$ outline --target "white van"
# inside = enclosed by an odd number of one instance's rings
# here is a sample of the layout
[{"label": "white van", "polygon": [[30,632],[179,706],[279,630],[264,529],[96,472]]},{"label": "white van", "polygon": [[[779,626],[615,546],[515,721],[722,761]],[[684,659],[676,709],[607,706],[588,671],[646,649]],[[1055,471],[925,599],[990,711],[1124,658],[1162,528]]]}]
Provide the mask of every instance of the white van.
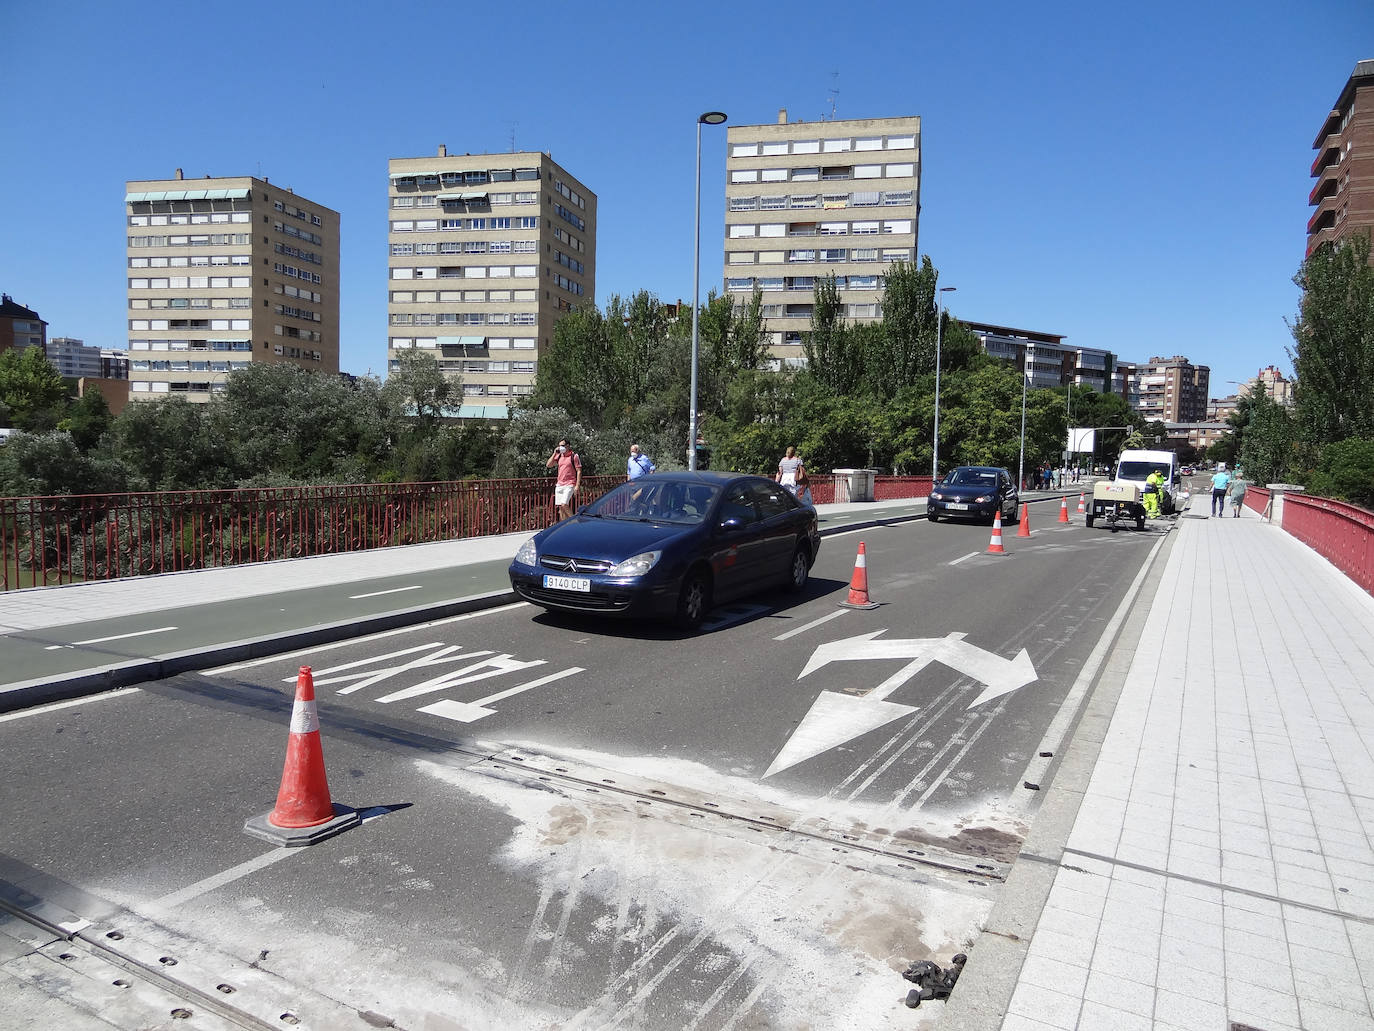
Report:
[{"label": "white van", "polygon": [[1174,499],[1181,482],[1177,457],[1173,452],[1164,451],[1127,449],[1120,453],[1114,478],[1115,482],[1132,484],[1144,492],[1149,474],[1157,469],[1164,477],[1165,481],[1160,503],[1160,513],[1171,514],[1175,509]]}]

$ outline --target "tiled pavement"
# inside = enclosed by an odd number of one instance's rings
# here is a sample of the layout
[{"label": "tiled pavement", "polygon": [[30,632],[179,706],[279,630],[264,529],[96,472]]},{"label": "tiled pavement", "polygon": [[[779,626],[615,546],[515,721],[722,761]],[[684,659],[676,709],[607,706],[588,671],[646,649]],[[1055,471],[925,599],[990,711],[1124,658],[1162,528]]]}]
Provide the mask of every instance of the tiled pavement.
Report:
[{"label": "tiled pavement", "polygon": [[999,904],[971,956],[940,1029],[1215,1031],[1339,1031],[1374,1028],[1374,616],[1374,599],[1303,545],[1247,509],[1243,518],[1206,518],[1206,496],[1198,496],[1180,520],[1153,602],[1136,629],[1138,641],[1100,685]]}]

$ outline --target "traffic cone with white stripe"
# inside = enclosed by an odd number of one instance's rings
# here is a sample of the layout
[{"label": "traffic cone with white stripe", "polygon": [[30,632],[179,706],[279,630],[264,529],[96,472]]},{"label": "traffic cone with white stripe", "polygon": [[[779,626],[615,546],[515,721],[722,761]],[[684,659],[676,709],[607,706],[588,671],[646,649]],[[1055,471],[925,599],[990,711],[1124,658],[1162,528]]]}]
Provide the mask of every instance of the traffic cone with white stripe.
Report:
[{"label": "traffic cone with white stripe", "polygon": [[1004,554],[1005,550],[1003,546],[1001,528],[1000,510],[995,513],[991,538],[987,553],[994,554]]},{"label": "traffic cone with white stripe", "polygon": [[1023,537],[1027,538],[1031,536],[1028,513],[1028,503],[1022,503],[1021,506],[1019,528],[1018,527],[1017,537]]},{"label": "traffic cone with white stripe", "polygon": [[1077,511],[1080,515],[1086,513],[1085,502],[1085,493],[1081,491]]},{"label": "traffic cone with white stripe", "polygon": [[840,606],[858,609],[873,609],[879,607],[877,603],[871,601],[868,593],[866,569],[866,555],[864,542],[860,541],[849,592],[847,600]]},{"label": "traffic cone with white stripe", "polygon": [[332,803],[325,773],[311,666],[301,666],[299,671],[284,767],[275,808],[268,814],[245,821],[245,833],[284,846],[297,846],[313,844],[359,823],[361,819],[355,810]]},{"label": "traffic cone with white stripe", "polygon": [[1061,496],[1061,508],[1058,520],[1059,523],[1068,523],[1070,522],[1067,503],[1067,496]]}]

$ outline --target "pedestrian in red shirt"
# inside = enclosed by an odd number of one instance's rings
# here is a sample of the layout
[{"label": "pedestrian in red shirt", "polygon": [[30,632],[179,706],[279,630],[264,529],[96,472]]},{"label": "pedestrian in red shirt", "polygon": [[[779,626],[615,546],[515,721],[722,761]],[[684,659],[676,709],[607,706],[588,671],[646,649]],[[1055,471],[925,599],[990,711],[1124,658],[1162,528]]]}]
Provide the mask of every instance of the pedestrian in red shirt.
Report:
[{"label": "pedestrian in red shirt", "polygon": [[577,491],[580,486],[582,468],[580,458],[569,446],[566,439],[561,439],[546,463],[546,468],[556,468],[557,472],[554,499],[557,506],[560,520],[572,516]]}]

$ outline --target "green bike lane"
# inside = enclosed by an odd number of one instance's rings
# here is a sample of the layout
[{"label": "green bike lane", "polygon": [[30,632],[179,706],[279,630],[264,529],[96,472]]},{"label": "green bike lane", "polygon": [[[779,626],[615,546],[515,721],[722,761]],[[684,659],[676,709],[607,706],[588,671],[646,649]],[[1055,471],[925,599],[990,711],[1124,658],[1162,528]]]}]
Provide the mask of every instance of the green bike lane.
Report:
[{"label": "green bike lane", "polygon": [[[378,553],[358,553],[356,577],[347,570],[333,583],[293,587],[304,565],[325,559],[302,559],[281,563],[281,577],[262,578],[260,567],[253,571],[261,593],[229,598],[216,597],[236,571],[227,569],[172,574],[162,601],[150,601],[146,589],[140,601],[125,603],[117,589],[106,594],[102,609],[75,621],[3,634],[0,679],[0,712],[162,678],[185,672],[420,623],[515,601],[507,576],[508,556],[491,560],[489,539],[451,542],[433,567],[377,576]],[[832,536],[870,526],[925,517],[924,499],[904,501],[818,506],[822,535]],[[510,536],[511,556],[524,537]],[[348,563],[347,556],[330,556],[327,561]],[[13,605],[35,591],[6,599]],[[76,590],[80,587],[56,587],[41,592]]]}]

